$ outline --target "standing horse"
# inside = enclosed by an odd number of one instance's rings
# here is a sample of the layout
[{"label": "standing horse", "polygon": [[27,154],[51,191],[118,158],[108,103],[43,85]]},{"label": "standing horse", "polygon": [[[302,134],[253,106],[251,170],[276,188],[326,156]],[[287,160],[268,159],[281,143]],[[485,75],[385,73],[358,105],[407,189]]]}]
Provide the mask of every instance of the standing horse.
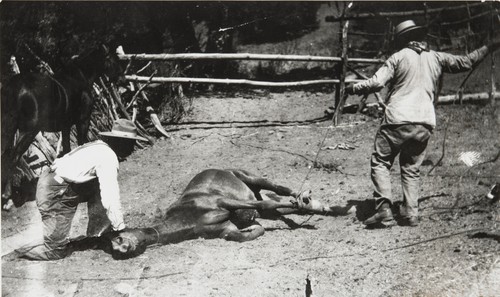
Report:
[{"label": "standing horse", "polygon": [[[78,56],[72,60],[60,71],[56,72],[54,76],[41,73],[23,73],[13,76],[2,88],[1,106],[2,140],[1,146],[2,156],[2,205],[7,202],[11,195],[11,180],[14,167],[40,131],[53,132],[62,131],[63,154],[70,152],[70,133],[72,125],[76,125],[78,146],[88,141],[87,137],[92,109],[94,103],[91,93],[93,83],[100,76],[106,75],[111,80],[123,80],[124,76],[116,53],[110,52],[106,46],[102,45],[86,54]],[[14,139],[17,130],[19,130],[19,136],[16,143]]]}]

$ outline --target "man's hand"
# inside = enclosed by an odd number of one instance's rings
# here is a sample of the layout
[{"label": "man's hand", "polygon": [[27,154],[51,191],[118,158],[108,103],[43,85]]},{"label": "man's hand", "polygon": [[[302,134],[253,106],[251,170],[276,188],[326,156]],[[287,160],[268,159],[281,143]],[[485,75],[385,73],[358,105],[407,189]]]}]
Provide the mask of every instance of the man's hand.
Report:
[{"label": "man's hand", "polygon": [[353,95],[355,94],[354,91],[354,84],[348,84],[345,88],[345,92],[349,95]]}]

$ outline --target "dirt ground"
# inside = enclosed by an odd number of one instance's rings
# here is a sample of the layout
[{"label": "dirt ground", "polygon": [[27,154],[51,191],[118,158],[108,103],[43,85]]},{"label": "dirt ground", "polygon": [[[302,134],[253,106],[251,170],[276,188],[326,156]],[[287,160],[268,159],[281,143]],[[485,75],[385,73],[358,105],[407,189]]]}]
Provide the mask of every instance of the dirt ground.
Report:
[{"label": "dirt ground", "polygon": [[[332,103],[332,94],[300,91],[277,93],[255,90],[244,94],[212,94],[194,99],[193,113],[184,121],[191,123],[169,128],[174,138],[158,140],[153,146],[137,151],[121,165],[119,178],[126,221],[129,227],[150,226],[177,197],[195,174],[206,168],[243,168],[296,189],[311,189],[314,197],[339,210],[339,214],[332,216],[309,216],[289,215],[278,221],[259,220],[267,230],[261,238],[245,243],[198,239],[165,246],[153,246],[137,258],[119,261],[100,250],[80,251],[61,261],[31,262],[7,255],[2,258],[2,296],[305,296],[307,277],[315,296],[496,296],[500,289],[500,246],[497,240],[483,236],[477,232],[499,228],[494,208],[485,203],[484,195],[492,183],[499,180],[498,162],[469,168],[457,158],[461,151],[479,151],[485,161],[493,158],[499,149],[500,116],[497,110],[477,104],[439,106],[437,110],[439,124],[432,138],[422,174],[421,201],[421,224],[415,228],[398,226],[388,229],[366,229],[360,222],[370,214],[373,204],[369,171],[370,151],[379,120],[364,115],[346,114],[336,128],[328,121],[309,122],[324,116],[324,108]],[[40,220],[33,201],[2,215],[2,256],[16,236],[22,240],[33,239],[29,233]],[[80,206],[71,236],[84,235],[86,221],[85,204]],[[442,164],[429,175],[425,175],[441,157],[442,141],[447,126],[446,152]],[[398,164],[392,172],[394,197],[401,197]]]},{"label": "dirt ground", "polygon": [[[312,189],[313,197],[338,210],[338,214],[330,216],[310,216],[288,215],[277,221],[258,220],[266,229],[265,234],[253,241],[242,243],[229,242],[221,239],[207,240],[199,239],[163,246],[151,246],[140,257],[118,261],[99,249],[77,252],[60,261],[34,262],[18,259],[9,253],[17,245],[41,239],[40,216],[33,201],[2,215],[2,296],[306,296],[306,279],[308,279],[314,296],[498,296],[500,291],[500,245],[498,239],[486,236],[485,231],[500,232],[498,206],[489,206],[484,197],[493,183],[500,181],[499,160],[470,168],[458,159],[461,152],[478,151],[485,162],[495,157],[500,149],[500,109],[480,104],[442,105],[437,106],[438,125],[428,147],[428,154],[423,166],[420,206],[422,223],[416,228],[397,226],[387,229],[366,229],[361,222],[373,213],[373,205],[369,163],[373,140],[380,120],[359,114],[345,114],[337,127],[329,120],[322,120],[325,108],[332,105],[333,94],[319,91],[300,91],[274,92],[242,88],[242,92],[233,94],[209,93],[193,98],[193,111],[179,126],[166,126],[173,139],[160,139],[152,146],[138,150],[121,165],[119,180],[126,223],[130,227],[144,227],[153,225],[170,204],[174,202],[194,175],[206,168],[242,168],[296,189]],[[86,206],[81,204],[70,236],[84,235],[87,221]],[[394,197],[401,199],[399,168],[397,162],[392,171]],[[478,68],[468,86],[476,79],[481,92],[489,72]],[[322,26],[302,41],[318,40],[334,29]],[[444,91],[455,90],[461,79],[445,84]],[[445,153],[441,164],[428,174],[441,157],[445,132]]]}]

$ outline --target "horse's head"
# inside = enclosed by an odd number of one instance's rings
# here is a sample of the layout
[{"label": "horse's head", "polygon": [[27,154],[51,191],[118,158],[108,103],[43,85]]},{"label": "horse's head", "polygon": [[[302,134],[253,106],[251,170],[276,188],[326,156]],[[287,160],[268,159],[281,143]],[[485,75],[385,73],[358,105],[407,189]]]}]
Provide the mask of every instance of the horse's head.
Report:
[{"label": "horse's head", "polygon": [[88,79],[93,78],[94,79],[100,76],[106,76],[111,82],[121,83],[125,82],[124,70],[115,51],[110,50],[106,45],[101,45],[88,52],[75,56],[72,60],[82,71]]},{"label": "horse's head", "polygon": [[111,237],[112,253],[113,257],[117,259],[125,259],[129,258],[134,257],[141,254],[145,251],[146,247],[144,236],[145,236],[141,230],[137,229],[129,229],[118,232],[113,236]]},{"label": "horse's head", "polygon": [[101,53],[103,57],[103,69],[102,74],[106,75],[111,81],[119,83],[124,83],[125,81],[124,69],[123,68],[116,52],[111,50],[105,45],[100,46]]},{"label": "horse's head", "polygon": [[326,214],[332,212],[332,209],[319,201],[312,198],[311,196],[311,192],[312,191],[308,190],[303,192],[297,197],[297,201],[299,209],[303,210],[310,213]]}]

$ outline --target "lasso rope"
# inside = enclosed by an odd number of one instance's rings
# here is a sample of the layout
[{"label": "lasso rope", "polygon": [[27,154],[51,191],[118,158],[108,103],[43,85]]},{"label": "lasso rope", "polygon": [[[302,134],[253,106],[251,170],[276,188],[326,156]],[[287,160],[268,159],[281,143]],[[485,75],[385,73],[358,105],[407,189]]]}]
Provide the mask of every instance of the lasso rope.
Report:
[{"label": "lasso rope", "polygon": [[[312,164],[309,168],[307,173],[303,180],[301,185],[299,189],[299,195],[302,195],[302,189],[312,170],[312,169],[316,163],[319,155],[323,147],[324,143],[330,132],[333,126],[333,123],[326,131],[317,151],[314,159]],[[308,218],[298,225],[301,226],[310,220],[314,215],[315,214],[311,214]]]},{"label": "lasso rope", "polygon": [[[446,141],[449,124],[452,120],[454,116],[452,114],[447,118],[445,119],[446,123],[443,139],[442,144],[442,151],[441,155],[439,159],[433,167],[428,171],[426,175],[428,176],[442,161],[443,160],[445,155]],[[456,93],[458,98],[458,94],[462,91],[464,86],[467,81],[478,67],[486,58],[489,55],[493,55],[494,51],[489,51],[487,55],[480,61],[475,65],[473,67],[465,78],[460,85]],[[454,104],[455,100],[453,103]]]},{"label": "lasso rope", "polygon": [[[318,151],[317,151],[312,165],[310,166],[308,171],[299,189],[299,195],[302,195],[302,189],[305,183],[305,182],[309,176],[312,169],[316,163],[319,155],[323,147],[323,145],[329,133],[333,126],[333,122],[332,124],[327,130],[319,146]],[[350,2],[344,6],[342,13],[342,17],[344,17],[349,9],[352,7],[353,3],[354,2]],[[314,215],[315,214],[311,214],[308,218],[298,225],[301,226],[310,220]],[[340,112],[342,107],[340,103],[338,107],[337,105],[337,110],[335,110],[335,113]],[[345,101],[347,94],[344,94],[343,100],[340,101]],[[336,115],[334,113],[333,117],[334,121],[336,119]]]},{"label": "lasso rope", "polygon": [[157,240],[156,244],[159,244],[160,242],[160,234],[158,230],[156,228],[152,227],[153,230],[156,231],[157,236]]}]

